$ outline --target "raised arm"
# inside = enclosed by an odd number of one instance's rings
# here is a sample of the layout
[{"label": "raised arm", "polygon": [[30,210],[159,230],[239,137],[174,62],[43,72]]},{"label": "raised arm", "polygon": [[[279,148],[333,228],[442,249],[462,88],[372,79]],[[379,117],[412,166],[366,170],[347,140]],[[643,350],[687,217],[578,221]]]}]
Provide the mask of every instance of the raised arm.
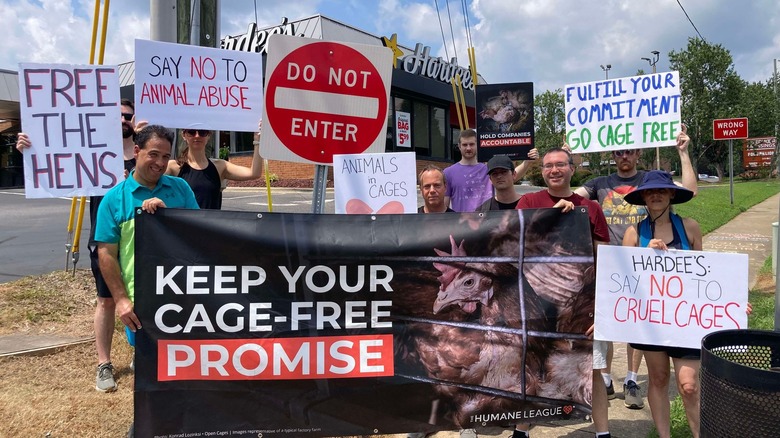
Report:
[{"label": "raised arm", "polygon": [[252,160],[251,164],[249,168],[231,163],[225,160],[215,160],[215,165],[217,165],[221,178],[229,180],[238,181],[253,180],[259,178],[262,172],[262,158],[259,153],[259,145],[262,123],[262,119],[258,124],[258,129],[254,136],[254,144]]},{"label": "raised arm", "polygon": [[535,161],[539,158],[538,149],[534,148],[530,150],[528,155],[529,159],[527,160],[523,160],[522,163],[515,167],[515,171],[516,173],[515,182],[520,181],[525,175],[531,167]]},{"label": "raised arm", "polygon": [[693,168],[688,149],[690,139],[687,133],[687,126],[683,123],[681,126],[681,131],[677,137],[677,144],[676,146],[680,157],[682,173],[682,186],[694,193],[694,197],[697,193],[697,176]]}]

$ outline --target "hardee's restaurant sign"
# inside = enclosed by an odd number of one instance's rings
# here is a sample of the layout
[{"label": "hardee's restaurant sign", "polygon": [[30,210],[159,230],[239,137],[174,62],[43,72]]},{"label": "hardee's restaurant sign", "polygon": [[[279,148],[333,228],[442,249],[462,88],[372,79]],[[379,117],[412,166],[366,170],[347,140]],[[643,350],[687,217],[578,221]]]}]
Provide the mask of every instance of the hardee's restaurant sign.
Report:
[{"label": "hardee's restaurant sign", "polygon": [[294,23],[290,23],[286,17],[282,17],[282,21],[279,25],[261,30],[257,30],[257,23],[249,23],[246,34],[238,36],[226,36],[221,42],[221,48],[223,49],[262,53],[267,53],[267,45],[270,35],[278,34],[282,35],[295,36],[295,30]]},{"label": "hardee's restaurant sign", "polygon": [[390,48],[394,53],[394,68],[400,68],[409,73],[426,77],[446,83],[451,83],[456,74],[460,75],[461,81],[463,88],[473,90],[474,84],[471,72],[468,68],[458,66],[454,57],[449,63],[440,57],[430,57],[430,46],[425,46],[421,43],[417,43],[415,49],[414,53],[405,55],[398,47],[397,42],[397,34],[393,34],[390,38],[384,37],[381,38],[384,46]]}]

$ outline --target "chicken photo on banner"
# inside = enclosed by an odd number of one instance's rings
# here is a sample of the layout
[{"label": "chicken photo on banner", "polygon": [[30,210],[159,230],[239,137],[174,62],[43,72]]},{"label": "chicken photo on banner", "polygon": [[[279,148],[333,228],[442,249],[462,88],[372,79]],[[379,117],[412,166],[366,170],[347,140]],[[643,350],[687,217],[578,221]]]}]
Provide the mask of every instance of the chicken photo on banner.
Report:
[{"label": "chicken photo on banner", "polygon": [[397,319],[406,323],[396,337],[396,375],[432,384],[420,417],[428,418],[431,425],[451,422],[460,428],[483,423],[502,424],[559,419],[590,412],[591,396],[591,342],[583,335],[592,322],[594,297],[593,253],[586,212],[564,214],[552,209],[461,214],[461,221],[475,230],[465,238],[455,235],[432,249],[435,282],[427,269],[424,280],[395,297],[393,313]]}]

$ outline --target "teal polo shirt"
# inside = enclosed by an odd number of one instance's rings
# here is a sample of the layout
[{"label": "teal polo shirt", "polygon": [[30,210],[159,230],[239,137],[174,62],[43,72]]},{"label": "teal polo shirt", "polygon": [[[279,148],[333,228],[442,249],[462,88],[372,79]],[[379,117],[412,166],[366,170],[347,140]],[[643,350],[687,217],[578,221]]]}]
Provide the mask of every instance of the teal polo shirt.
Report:
[{"label": "teal polo shirt", "polygon": [[127,290],[128,297],[134,302],[134,276],[135,210],[141,207],[143,201],[155,197],[161,199],[168,208],[200,209],[193,193],[187,182],[180,178],[163,175],[152,190],[138,183],[133,177],[134,171],[130,176],[110,190],[104,197],[98,209],[95,242],[118,244],[118,252],[121,274]]}]

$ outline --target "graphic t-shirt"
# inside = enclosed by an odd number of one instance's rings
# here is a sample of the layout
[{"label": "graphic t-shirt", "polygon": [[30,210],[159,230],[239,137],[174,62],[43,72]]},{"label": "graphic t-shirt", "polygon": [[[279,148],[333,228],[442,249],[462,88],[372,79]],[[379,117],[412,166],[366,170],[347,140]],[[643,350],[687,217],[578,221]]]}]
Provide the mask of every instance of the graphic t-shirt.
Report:
[{"label": "graphic t-shirt", "polygon": [[464,165],[457,163],[443,170],[447,183],[446,196],[450,197],[452,209],[457,212],[473,212],[484,202],[493,196],[492,185],[489,180],[486,163],[478,163],[474,165]]},{"label": "graphic t-shirt", "polygon": [[616,174],[595,178],[585,183],[584,187],[588,193],[590,199],[598,202],[601,207],[607,222],[610,234],[610,245],[622,245],[623,237],[626,231],[630,226],[638,224],[647,215],[645,207],[631,204],[624,200],[624,196],[637,188],[644,178],[645,171],[639,171],[633,177],[625,178],[620,177]]}]

